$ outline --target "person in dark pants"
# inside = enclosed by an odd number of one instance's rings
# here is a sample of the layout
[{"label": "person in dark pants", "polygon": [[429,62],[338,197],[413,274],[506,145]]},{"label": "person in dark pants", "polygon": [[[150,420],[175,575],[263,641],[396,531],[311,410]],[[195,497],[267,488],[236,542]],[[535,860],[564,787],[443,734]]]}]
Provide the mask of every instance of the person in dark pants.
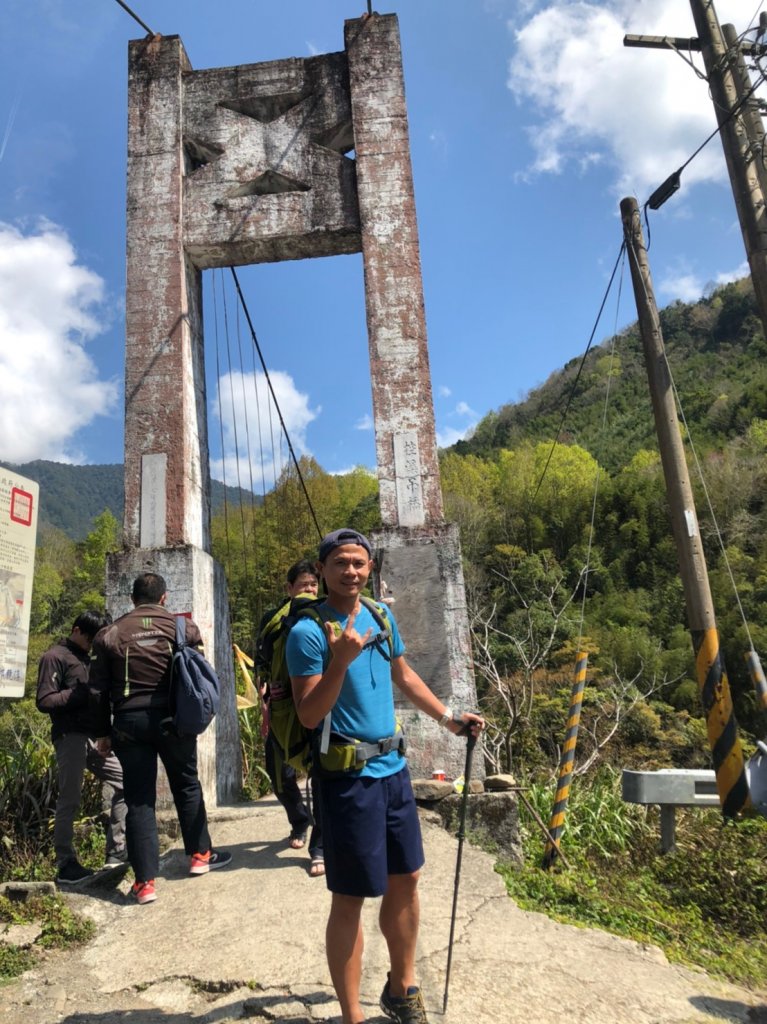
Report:
[{"label": "person in dark pants", "polygon": [[81,802],[84,777],[86,769],[111,788],[112,793],[109,824],[106,839],[106,867],[117,867],[126,862],[125,835],[126,804],[123,798],[123,775],[121,766],[114,754],[100,755],[94,742],[98,727],[98,718],[88,685],[91,647],[96,634],[112,620],[96,611],[85,611],[75,619],[69,637],[61,640],[44,653],[39,663],[36,707],[51,717],[51,736],[56,755],[58,790],[54,824],[54,848],[58,866],[56,880],[59,885],[75,886],[85,881],[95,873],[79,864],[73,847],[74,823]]},{"label": "person in dark pants", "polygon": [[[469,712],[455,713],[438,698],[405,659],[405,647],[392,614],[387,615],[388,646],[376,620],[361,598],[373,568],[371,543],[365,536],[350,528],[330,532],[320,543],[318,564],[328,597],[318,610],[321,621],[302,617],[288,634],[286,654],[297,714],[304,726],[314,730],[330,715],[329,746],[314,767],[319,778],[328,885],[332,897],[326,932],[326,951],[331,977],[342,1011],[343,1024],[359,1024],[366,1018],[360,1002],[363,953],[362,907],[367,897],[382,897],[378,923],[389,952],[390,970],[379,1001],[384,1014],[400,1024],[428,1024],[422,993],[416,981],[415,963],[420,911],[418,881],[424,858],[419,819],[395,714],[394,688],[420,711],[457,736],[467,729],[477,736],[485,723],[481,717]],[[363,747],[368,752],[360,767],[356,755]],[[344,762],[351,749],[354,760]]]},{"label": "person in dark pants", "polygon": [[[95,638],[91,684],[100,694],[100,749],[113,748],[123,768],[125,798],[127,805],[127,851],[136,878],[131,893],[140,905],[156,900],[155,881],[159,867],[159,844],[155,811],[158,756],[163,763],[175,805],[191,875],[200,875],[231,863],[231,853],[212,848],[202,790],[197,771],[197,740],[195,736],[178,736],[173,729],[169,707],[171,665],[177,618],[165,608],[168,588],[160,575],[148,571],[136,578],[131,594],[135,608],[101,631]],[[199,629],[192,619],[186,619],[186,643],[203,649]],[[109,738],[110,708],[112,719]]]},{"label": "person in dark pants", "polygon": [[[263,703],[263,727],[265,754],[265,765],[274,793],[285,809],[291,829],[288,844],[294,849],[302,849],[305,845],[310,825],[308,852],[310,859],[309,873],[311,877],[319,877],[325,874],[318,790],[316,780],[311,776],[312,807],[311,812],[303,798],[295,770],[291,765],[283,763],[278,774],[275,758],[274,741],[268,728],[268,703]],[[286,592],[288,602],[300,595],[317,596],[319,584],[318,572],[309,560],[301,560],[291,566],[286,573]],[[280,608],[273,608],[263,616],[259,625],[259,641],[257,645],[257,662],[260,679],[259,688],[263,700],[266,694],[271,665],[258,658],[262,631]]]}]

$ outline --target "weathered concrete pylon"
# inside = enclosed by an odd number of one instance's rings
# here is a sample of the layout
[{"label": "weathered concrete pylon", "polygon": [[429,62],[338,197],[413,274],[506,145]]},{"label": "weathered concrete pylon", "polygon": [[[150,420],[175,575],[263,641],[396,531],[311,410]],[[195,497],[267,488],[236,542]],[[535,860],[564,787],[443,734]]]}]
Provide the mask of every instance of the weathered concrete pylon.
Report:
[{"label": "weathered concrete pylon", "polygon": [[[235,791],[237,727],[224,576],[209,554],[209,481],[202,338],[201,271],[207,268],[363,252],[377,459],[384,529],[376,538],[389,596],[394,596],[413,664],[445,700],[465,708],[475,701],[458,531],[443,521],[398,24],[395,15],[374,15],[346,22],[344,52],[227,68],[193,71],[178,37],[154,37],[130,43],[125,488],[125,537],[129,550],[111,559],[107,583],[111,611],[122,612],[132,576],[151,564],[173,585],[169,607],[192,612],[229,690],[215,733],[200,741],[209,799],[226,800]],[[457,775],[464,755],[460,745],[428,723],[409,723],[415,771],[431,771],[436,763]]]}]

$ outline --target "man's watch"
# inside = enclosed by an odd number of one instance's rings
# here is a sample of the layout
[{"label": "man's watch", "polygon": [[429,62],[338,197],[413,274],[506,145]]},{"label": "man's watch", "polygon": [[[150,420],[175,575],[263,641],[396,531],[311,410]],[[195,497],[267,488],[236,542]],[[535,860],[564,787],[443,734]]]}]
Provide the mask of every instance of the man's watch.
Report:
[{"label": "man's watch", "polygon": [[445,711],[438,721],[439,726],[443,728],[447,728],[448,724],[453,720],[453,713],[451,707],[446,707]]}]

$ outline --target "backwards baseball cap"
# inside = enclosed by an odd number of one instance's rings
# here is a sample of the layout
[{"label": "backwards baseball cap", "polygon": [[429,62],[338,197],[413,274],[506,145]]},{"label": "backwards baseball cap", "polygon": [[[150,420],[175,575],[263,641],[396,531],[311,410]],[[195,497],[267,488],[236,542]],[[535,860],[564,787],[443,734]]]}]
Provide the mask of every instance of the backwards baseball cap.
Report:
[{"label": "backwards baseball cap", "polygon": [[354,530],[346,528],[334,531],[325,536],[320,543],[318,557],[320,562],[324,562],[328,556],[334,549],[347,544],[361,545],[372,559],[372,549],[369,540],[362,534]]}]

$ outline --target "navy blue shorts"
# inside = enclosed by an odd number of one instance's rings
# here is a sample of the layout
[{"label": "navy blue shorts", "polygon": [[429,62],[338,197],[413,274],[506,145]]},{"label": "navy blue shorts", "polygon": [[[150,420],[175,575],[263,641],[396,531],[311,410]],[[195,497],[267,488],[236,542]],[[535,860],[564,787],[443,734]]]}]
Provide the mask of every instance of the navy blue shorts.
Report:
[{"label": "navy blue shorts", "polygon": [[408,769],[404,768],[396,774],[382,778],[354,776],[319,780],[322,805],[321,814],[327,888],[334,893],[358,897],[375,897],[386,893],[389,874],[412,874],[425,864],[420,826]]}]

